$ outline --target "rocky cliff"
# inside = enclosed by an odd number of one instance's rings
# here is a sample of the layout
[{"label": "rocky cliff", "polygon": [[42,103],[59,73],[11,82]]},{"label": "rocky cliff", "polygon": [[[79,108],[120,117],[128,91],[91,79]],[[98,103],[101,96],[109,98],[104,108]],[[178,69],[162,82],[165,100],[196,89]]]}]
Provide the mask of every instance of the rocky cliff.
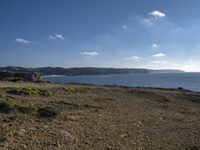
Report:
[{"label": "rocky cliff", "polygon": [[41,81],[42,79],[42,77],[40,73],[34,72],[26,72],[22,73],[10,72],[0,72],[0,80],[11,81],[19,81],[19,80],[32,82]]}]

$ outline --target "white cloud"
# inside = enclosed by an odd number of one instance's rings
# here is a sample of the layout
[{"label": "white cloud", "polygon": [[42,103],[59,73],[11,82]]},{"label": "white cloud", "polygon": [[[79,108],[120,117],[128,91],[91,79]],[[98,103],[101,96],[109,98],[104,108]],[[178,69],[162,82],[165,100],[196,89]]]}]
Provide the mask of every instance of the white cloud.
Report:
[{"label": "white cloud", "polygon": [[124,29],[128,29],[128,26],[127,25],[123,25],[122,28]]},{"label": "white cloud", "polygon": [[141,16],[138,17],[139,21],[141,21],[144,25],[151,26],[152,26],[159,21],[161,21],[159,20],[167,16],[166,14],[160,11],[156,10],[155,11],[149,12],[148,16],[149,14],[149,16],[145,18],[146,17],[139,17]]},{"label": "white cloud", "polygon": [[64,39],[63,35],[59,34],[56,34],[57,39],[59,39],[63,40]]},{"label": "white cloud", "polygon": [[156,53],[158,54],[154,54],[153,57],[156,58],[164,58],[166,55],[163,53]]},{"label": "white cloud", "polygon": [[79,54],[83,55],[92,56],[96,56],[100,54],[97,52],[82,52]]},{"label": "white cloud", "polygon": [[64,36],[60,34],[56,34],[55,36],[51,35],[50,34],[49,39],[56,40],[64,40]]},{"label": "white cloud", "polygon": [[56,39],[56,37],[51,35],[50,34],[49,39]]},{"label": "white cloud", "polygon": [[124,58],[124,60],[133,61],[139,61],[140,58],[137,56],[132,56],[130,57]]},{"label": "white cloud", "polygon": [[166,16],[166,14],[160,11],[156,10],[153,11],[148,14],[152,17],[153,17],[157,19],[158,18],[162,18]]},{"label": "white cloud", "polygon": [[153,46],[151,47],[156,48],[157,48],[161,47],[157,44],[155,43],[151,45]]},{"label": "white cloud", "polygon": [[31,42],[27,40],[19,38],[18,37],[15,41],[16,43],[23,44],[31,44]]}]

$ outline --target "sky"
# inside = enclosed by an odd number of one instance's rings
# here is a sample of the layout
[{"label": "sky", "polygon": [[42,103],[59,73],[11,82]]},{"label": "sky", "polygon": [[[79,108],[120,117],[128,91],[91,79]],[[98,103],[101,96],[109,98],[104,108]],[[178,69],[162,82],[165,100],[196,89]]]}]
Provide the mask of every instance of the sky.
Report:
[{"label": "sky", "polygon": [[194,72],[200,71],[200,0],[118,0],[0,0],[0,66],[44,67],[46,66],[61,67],[104,67],[127,68],[171,69],[177,69]]}]

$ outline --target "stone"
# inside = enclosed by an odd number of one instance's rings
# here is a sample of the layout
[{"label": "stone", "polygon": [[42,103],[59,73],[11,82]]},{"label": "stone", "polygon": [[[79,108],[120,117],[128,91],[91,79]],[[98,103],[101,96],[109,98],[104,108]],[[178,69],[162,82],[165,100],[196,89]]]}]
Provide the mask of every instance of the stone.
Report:
[{"label": "stone", "polygon": [[71,144],[77,141],[78,140],[74,137],[68,132],[61,130],[60,133],[60,141],[59,139],[60,143],[61,144]]},{"label": "stone", "polygon": [[19,136],[25,136],[27,132],[25,129],[20,129],[18,133]]}]

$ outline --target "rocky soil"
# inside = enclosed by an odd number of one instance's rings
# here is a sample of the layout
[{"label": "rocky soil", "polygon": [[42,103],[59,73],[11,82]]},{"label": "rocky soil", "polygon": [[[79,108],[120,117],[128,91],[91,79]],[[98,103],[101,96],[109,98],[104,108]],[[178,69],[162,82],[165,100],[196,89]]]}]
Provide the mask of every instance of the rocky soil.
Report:
[{"label": "rocky soil", "polygon": [[200,150],[200,93],[196,93],[181,89],[164,89],[142,88],[134,88],[110,86],[78,85],[72,84],[34,83],[28,83],[22,82],[18,83],[8,82],[0,82],[0,149],[3,150],[94,150]]}]

